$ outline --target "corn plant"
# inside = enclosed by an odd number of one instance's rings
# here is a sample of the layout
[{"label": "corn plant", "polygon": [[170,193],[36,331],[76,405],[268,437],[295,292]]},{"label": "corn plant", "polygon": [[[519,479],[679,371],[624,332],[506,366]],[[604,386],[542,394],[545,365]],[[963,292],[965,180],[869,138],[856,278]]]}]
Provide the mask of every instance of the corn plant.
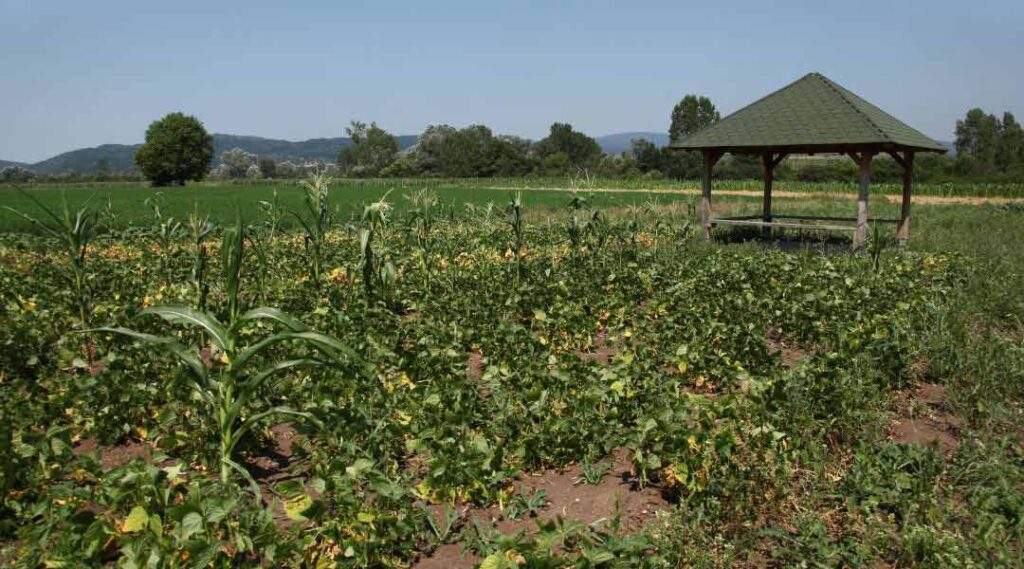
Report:
[{"label": "corn plant", "polygon": [[871,260],[874,271],[879,271],[881,265],[881,261],[885,251],[893,246],[893,241],[892,237],[882,232],[880,224],[874,223],[872,234],[867,245],[867,252]]},{"label": "corn plant", "polygon": [[260,201],[259,205],[264,214],[264,219],[262,224],[256,226],[254,230],[248,236],[257,260],[257,267],[255,272],[257,293],[262,301],[266,300],[268,279],[273,273],[271,255],[271,249],[279,231],[283,215],[280,205],[278,193],[275,188],[272,201]]},{"label": "corn plant", "polygon": [[326,247],[326,237],[332,222],[332,218],[329,205],[329,191],[332,178],[325,172],[316,172],[301,183],[305,191],[304,200],[305,209],[301,214],[293,212],[305,232],[305,248],[310,270],[310,281],[317,290],[321,287],[323,267],[323,254]]},{"label": "corn plant", "polygon": [[153,227],[150,231],[150,235],[154,240],[161,251],[159,258],[159,263],[165,279],[169,283],[175,281],[171,271],[174,244],[183,237],[184,229],[181,222],[170,216],[164,216],[161,207],[165,199],[163,192],[159,192],[143,201],[151,208],[154,219]]},{"label": "corn plant", "polygon": [[417,247],[415,253],[423,277],[424,291],[429,290],[431,274],[429,260],[433,250],[432,230],[436,221],[438,201],[437,194],[431,190],[424,188],[406,197],[410,205],[409,217],[410,229],[415,239]]},{"label": "corn plant", "polygon": [[368,302],[382,301],[390,307],[394,308],[393,300],[394,290],[397,280],[397,272],[393,264],[387,257],[384,245],[384,233],[391,205],[385,201],[387,193],[381,199],[365,207],[362,216],[363,227],[360,232],[361,273]]},{"label": "corn plant", "polygon": [[525,244],[525,217],[521,192],[516,192],[512,197],[506,208],[506,216],[513,239],[512,245],[509,249],[516,262],[516,275],[517,279],[522,275],[522,251]]},{"label": "corn plant", "polygon": [[[234,451],[241,439],[264,419],[282,415],[296,416],[314,420],[311,414],[283,406],[266,407],[258,396],[261,390],[290,371],[310,366],[334,365],[359,360],[354,352],[335,338],[311,330],[300,321],[275,308],[261,307],[244,311],[240,310],[240,291],[245,233],[241,222],[225,233],[222,246],[228,307],[223,322],[212,313],[199,311],[186,306],[156,306],[143,310],[139,316],[157,316],[170,323],[183,324],[205,337],[210,346],[206,348],[188,347],[172,335],[158,336],[122,327],[105,327],[97,330],[119,334],[153,345],[175,356],[183,366],[189,385],[200,401],[205,417],[216,424],[218,449],[215,463],[222,483],[230,480],[232,469],[248,481],[258,495],[259,491],[250,473],[234,459]],[[295,352],[286,359],[267,364],[272,349],[281,344],[302,345],[314,349],[316,357]],[[263,320],[282,325],[287,331],[271,333],[252,342],[252,325]]]},{"label": "corn plant", "polygon": [[583,214],[583,210],[586,204],[586,198],[577,194],[573,194],[570,203],[570,214],[568,224],[566,229],[574,257],[579,252],[582,247],[588,229],[589,221]]},{"label": "corn plant", "polygon": [[48,207],[30,193],[21,190],[21,193],[37,205],[46,214],[43,220],[6,206],[6,209],[26,220],[60,243],[67,261],[68,270],[63,274],[72,287],[77,306],[80,324],[83,329],[87,327],[90,313],[90,296],[88,286],[88,276],[86,268],[86,258],[89,244],[98,229],[98,213],[90,209],[91,196],[77,209],[73,211],[68,203],[66,195],[62,193],[62,208],[59,212]]},{"label": "corn plant", "polygon": [[196,206],[194,206],[188,220],[189,233],[193,248],[193,259],[191,273],[191,279],[196,297],[196,306],[200,311],[205,310],[209,289],[209,285],[207,281],[208,263],[209,255],[205,241],[214,228],[208,217],[200,215]]}]

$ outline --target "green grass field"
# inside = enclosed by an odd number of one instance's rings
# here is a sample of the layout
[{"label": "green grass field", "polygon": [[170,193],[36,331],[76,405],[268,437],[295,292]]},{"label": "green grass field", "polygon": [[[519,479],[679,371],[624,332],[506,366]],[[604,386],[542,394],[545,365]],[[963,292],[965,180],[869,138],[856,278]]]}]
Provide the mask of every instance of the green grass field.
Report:
[{"label": "green grass field", "polygon": [[[301,207],[303,190],[295,181],[274,183],[256,183],[248,184],[205,182],[178,188],[155,189],[141,184],[61,184],[29,186],[22,188],[47,205],[59,207],[64,195],[73,207],[91,198],[98,209],[109,209],[117,216],[112,224],[116,227],[145,224],[152,219],[153,210],[145,201],[159,193],[163,196],[161,209],[164,215],[184,220],[196,205],[216,223],[231,220],[237,211],[246,219],[255,219],[261,211],[260,201],[272,201],[276,191],[281,208],[291,212]],[[497,188],[486,181],[385,180],[334,182],[331,192],[331,202],[337,219],[347,219],[362,212],[362,207],[386,194],[399,212],[406,206],[405,195],[424,187],[436,189],[443,205],[461,210],[466,203],[484,207],[489,202],[501,207],[508,202],[514,190]],[[655,194],[624,189],[622,193],[602,193],[594,195],[593,202],[600,207],[615,207],[655,200],[662,203],[691,198],[685,195]],[[0,204],[35,216],[41,212],[35,203],[16,187],[0,187]],[[564,207],[569,199],[564,195],[552,192],[533,192],[524,199],[533,210],[553,211]],[[19,232],[31,229],[31,224],[5,208],[0,211],[0,232]]]},{"label": "green grass field", "polygon": [[[64,196],[72,207],[91,199],[94,207],[114,214],[106,220],[112,228],[148,225],[153,219],[153,209],[145,202],[160,193],[162,213],[183,221],[196,206],[216,223],[230,221],[238,211],[245,220],[260,216],[262,202],[272,201],[276,192],[282,210],[293,211],[301,207],[302,189],[295,180],[273,182],[200,182],[183,187],[155,188],[139,183],[37,184],[18,186],[0,186],[0,232],[31,232],[31,225],[7,207],[35,216],[42,213],[26,192],[48,206],[59,207]],[[563,192],[530,190],[578,189],[594,206],[604,209],[651,203],[666,204],[680,201],[696,203],[695,195],[664,193],[679,190],[697,190],[697,182],[675,182],[640,180],[594,180],[582,185],[571,179],[540,178],[531,179],[456,180],[410,179],[339,180],[332,185],[331,202],[337,219],[349,219],[360,214],[364,206],[386,194],[398,212],[408,205],[405,196],[421,188],[435,189],[444,207],[462,211],[467,204],[505,206],[516,189],[525,191],[524,201],[532,212],[546,214],[564,210],[570,200]],[[812,184],[780,181],[776,186],[777,195],[792,192],[814,195],[817,206],[834,214],[851,215],[856,188],[850,184]],[[914,195],[935,196],[1024,197],[1024,190],[1014,184],[981,184],[947,185],[918,185]],[[884,183],[872,186],[873,214],[889,215],[896,210],[880,198],[884,195],[898,195],[899,188]],[[745,190],[755,192],[760,191],[760,181],[715,181],[717,191]],[[716,203],[746,203],[740,208],[745,213],[753,213],[752,207],[760,205],[759,197],[715,195]],[[777,197],[778,202],[792,204],[797,200]],[[601,191],[589,194],[590,188]]]}]

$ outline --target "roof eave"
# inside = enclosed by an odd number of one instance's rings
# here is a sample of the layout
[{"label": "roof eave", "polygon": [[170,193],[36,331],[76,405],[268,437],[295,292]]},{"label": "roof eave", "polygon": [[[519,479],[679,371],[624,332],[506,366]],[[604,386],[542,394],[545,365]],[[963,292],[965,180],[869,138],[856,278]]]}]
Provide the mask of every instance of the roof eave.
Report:
[{"label": "roof eave", "polygon": [[677,143],[668,145],[671,150],[696,151],[717,151],[721,152],[754,154],[773,151],[797,154],[807,153],[811,154],[824,153],[840,153],[852,151],[875,150],[879,152],[896,151],[929,152],[940,154],[945,154],[948,150],[943,147],[920,146],[889,142],[865,142],[861,143],[805,144],[740,145],[712,145]]}]

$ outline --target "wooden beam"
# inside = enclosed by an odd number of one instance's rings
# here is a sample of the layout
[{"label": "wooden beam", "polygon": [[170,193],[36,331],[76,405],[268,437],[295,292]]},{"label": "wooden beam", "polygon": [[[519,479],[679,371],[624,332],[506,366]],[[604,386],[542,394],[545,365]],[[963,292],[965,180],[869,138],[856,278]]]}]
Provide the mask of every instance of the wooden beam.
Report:
[{"label": "wooden beam", "polygon": [[772,167],[773,169],[777,167],[784,159],[788,157],[789,153],[783,152],[778,154],[778,156],[774,159],[772,163]]},{"label": "wooden beam", "polygon": [[914,157],[914,152],[906,152],[902,161],[903,169],[903,185],[901,215],[901,219],[897,229],[897,238],[900,246],[905,247],[909,239],[909,235],[911,212],[912,177]]},{"label": "wooden beam", "polygon": [[897,164],[904,168],[905,168],[905,161],[897,152],[893,151],[887,151],[887,154],[889,154]]},{"label": "wooden beam", "polygon": [[722,154],[711,151],[706,151],[702,153],[703,161],[702,180],[701,215],[702,235],[705,240],[710,240],[713,216],[712,211],[711,193],[712,191],[712,175],[713,167]]},{"label": "wooden beam", "polygon": [[[774,166],[774,162],[772,153],[766,153],[762,155],[763,177],[764,184],[763,193],[762,221],[767,224],[772,221],[771,211],[772,207],[773,174]],[[766,240],[771,238],[771,225],[764,225],[762,228],[762,238]]]},{"label": "wooden beam", "polygon": [[[783,214],[773,213],[773,219],[788,219],[818,221],[825,221],[848,222],[854,225],[857,220],[857,217],[844,217],[824,216]],[[712,221],[717,222],[720,220],[759,220],[763,217],[759,214],[754,215],[732,216],[716,218]],[[871,223],[891,223],[897,226],[902,220],[895,218],[891,218],[869,217],[868,221]]]},{"label": "wooden beam", "polygon": [[811,230],[838,231],[856,231],[855,227],[851,225],[827,225],[800,223],[774,222],[765,222],[757,220],[721,219],[717,219],[712,222],[716,225],[737,225],[735,226],[774,227]]},{"label": "wooden beam", "polygon": [[[837,221],[856,222],[858,218],[854,217],[815,216],[809,215],[774,214],[772,218],[783,219],[814,220],[827,221]],[[893,218],[868,217],[868,221],[872,223],[886,223],[899,224],[902,220]],[[751,216],[753,220],[760,216]]]},{"label": "wooden beam", "polygon": [[866,151],[860,154],[859,166],[859,175],[860,181],[859,188],[856,231],[854,237],[853,246],[854,250],[863,248],[866,244],[868,223],[868,204],[871,164],[873,154]]},{"label": "wooden beam", "polygon": [[851,152],[845,152],[845,154],[849,157],[855,162],[859,164],[860,164],[863,153],[859,154],[855,152],[849,151]]}]

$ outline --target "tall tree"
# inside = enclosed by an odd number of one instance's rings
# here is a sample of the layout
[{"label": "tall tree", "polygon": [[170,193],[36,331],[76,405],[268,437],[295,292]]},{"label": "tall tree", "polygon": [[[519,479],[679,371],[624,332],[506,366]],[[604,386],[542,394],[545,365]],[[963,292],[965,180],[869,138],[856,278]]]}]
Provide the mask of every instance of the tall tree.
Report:
[{"label": "tall tree", "polygon": [[991,167],[995,165],[995,156],[999,135],[1000,127],[999,120],[993,115],[984,113],[981,108],[975,108],[968,111],[964,119],[956,121],[956,136],[955,145],[958,155],[968,155],[982,165]]},{"label": "tall tree", "polygon": [[359,121],[352,121],[346,131],[352,141],[352,145],[342,148],[338,157],[338,164],[342,171],[347,174],[361,176],[378,176],[382,170],[394,162],[398,152],[399,146],[397,138],[388,133],[373,122],[368,126],[364,123]]},{"label": "tall tree", "polygon": [[[223,175],[232,178],[238,179],[246,177],[250,167],[257,163],[257,156],[238,147],[235,147],[222,153],[220,158],[223,169]],[[222,173],[219,168],[218,173]]]},{"label": "tall tree", "polygon": [[669,133],[670,141],[674,142],[707,126],[716,122],[720,119],[720,114],[708,97],[689,94],[676,104],[672,111]]},{"label": "tall tree", "polygon": [[631,147],[631,152],[635,160],[636,166],[640,171],[646,173],[653,170],[661,170],[662,164],[662,154],[656,145],[648,140],[644,139],[634,139],[630,141]]},{"label": "tall tree", "polygon": [[173,185],[183,185],[188,181],[199,181],[209,172],[214,152],[212,137],[197,118],[176,111],[154,122],[147,129],[145,142],[135,154],[135,161],[145,177],[157,186]]},{"label": "tall tree", "polygon": [[599,159],[602,153],[601,148],[595,140],[585,134],[573,130],[572,126],[566,123],[553,123],[548,136],[536,143],[534,148],[540,158],[546,160],[557,154],[561,153],[565,155],[570,165],[576,167],[592,166]]},{"label": "tall tree", "polygon": [[1005,173],[1009,172],[1024,161],[1024,132],[1012,113],[1004,112],[1000,125],[998,141],[995,152],[995,164],[998,169]]}]

